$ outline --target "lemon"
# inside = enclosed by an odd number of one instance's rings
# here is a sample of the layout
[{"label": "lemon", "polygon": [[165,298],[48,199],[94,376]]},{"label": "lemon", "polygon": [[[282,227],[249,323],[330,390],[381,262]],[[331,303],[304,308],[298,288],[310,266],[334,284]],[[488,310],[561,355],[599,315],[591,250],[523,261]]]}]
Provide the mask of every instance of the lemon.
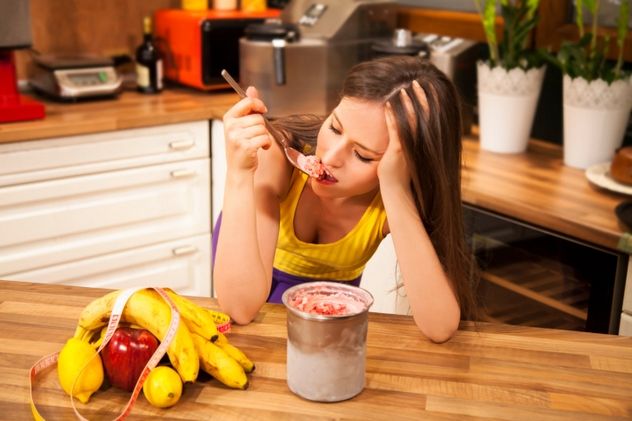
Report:
[{"label": "lemon", "polygon": [[182,381],[179,374],[173,369],[167,366],[158,366],[153,369],[147,377],[143,386],[143,392],[146,399],[154,406],[161,408],[167,408],[176,404],[180,398],[182,393]]},{"label": "lemon", "polygon": [[[101,359],[94,348],[88,343],[76,338],[70,338],[63,347],[59,355],[57,368],[59,381],[63,390],[69,395],[76,378],[79,377],[74,388],[74,396],[83,403],[87,403],[91,395],[102,386],[104,378],[104,373]],[[86,368],[81,372],[82,368],[88,364]]]}]

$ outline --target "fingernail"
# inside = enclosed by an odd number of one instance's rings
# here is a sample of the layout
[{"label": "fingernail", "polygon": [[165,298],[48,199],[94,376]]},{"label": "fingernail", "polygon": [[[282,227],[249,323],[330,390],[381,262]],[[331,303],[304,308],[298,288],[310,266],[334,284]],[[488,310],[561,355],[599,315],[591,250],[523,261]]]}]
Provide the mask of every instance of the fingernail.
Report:
[{"label": "fingernail", "polygon": [[418,81],[415,78],[415,81],[414,79],[412,83],[414,83],[412,84],[419,88],[421,88],[421,87]]},{"label": "fingernail", "polygon": [[408,95],[407,94],[405,89],[403,88],[400,89],[400,94],[404,96]]}]

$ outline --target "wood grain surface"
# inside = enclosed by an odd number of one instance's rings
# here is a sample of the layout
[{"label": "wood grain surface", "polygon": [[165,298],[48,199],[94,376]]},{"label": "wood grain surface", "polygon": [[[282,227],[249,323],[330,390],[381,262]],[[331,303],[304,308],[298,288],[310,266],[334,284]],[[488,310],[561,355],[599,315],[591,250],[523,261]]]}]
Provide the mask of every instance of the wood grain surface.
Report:
[{"label": "wood grain surface", "polygon": [[116,99],[107,99],[74,103],[63,103],[46,101],[46,117],[42,120],[0,124],[0,143],[41,139],[134,128],[201,120],[221,119],[224,113],[239,99],[238,95],[229,90],[211,94],[182,87],[173,86],[157,95],[146,95],[135,92],[125,91]]},{"label": "wood grain surface", "polygon": [[628,196],[604,190],[592,185],[586,178],[583,170],[563,165],[562,148],[558,145],[531,139],[527,152],[519,154],[501,154],[480,150],[477,136],[478,130],[474,128],[472,136],[463,140],[462,196],[465,203],[522,221],[555,233],[609,249],[628,252],[620,249],[620,242],[627,229],[617,221],[614,209],[623,200],[629,200]]},{"label": "wood grain surface", "polygon": [[[181,400],[175,407],[165,410],[153,408],[141,396],[129,419],[140,420],[155,416],[165,419],[199,420],[203,419],[252,420],[314,419],[409,420],[431,419],[580,420],[623,419],[632,417],[632,338],[579,332],[502,325],[462,323],[456,335],[446,344],[433,344],[423,337],[410,317],[370,313],[368,333],[366,387],[361,394],[347,401],[336,403],[319,403],[303,400],[289,391],[286,382],[286,312],[282,305],[265,305],[254,322],[246,326],[234,326],[228,338],[256,362],[256,368],[247,391],[228,389],[209,377],[186,386]],[[92,299],[104,294],[106,290],[63,286],[0,281],[0,420],[31,420],[28,399],[27,370],[42,356],[58,351],[73,331],[81,309]],[[36,383],[35,399],[42,414],[48,420],[73,419],[69,400],[59,388],[55,370],[43,374]],[[87,405],[79,404],[80,412],[91,420],[113,419],[129,397],[111,388],[97,393]],[[216,308],[216,302],[209,298],[196,298],[197,303]]]}]

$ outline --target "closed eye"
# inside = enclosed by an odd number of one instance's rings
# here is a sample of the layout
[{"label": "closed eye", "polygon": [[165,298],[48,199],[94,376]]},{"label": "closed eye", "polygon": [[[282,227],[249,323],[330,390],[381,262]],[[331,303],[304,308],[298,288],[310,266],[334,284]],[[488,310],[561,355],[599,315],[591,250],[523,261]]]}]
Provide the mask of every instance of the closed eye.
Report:
[{"label": "closed eye", "polygon": [[365,157],[361,155],[356,151],[354,150],[353,152],[356,157],[362,162],[367,163],[374,161],[374,159],[368,158]]},{"label": "closed eye", "polygon": [[[355,149],[353,152],[356,158],[362,162],[367,163],[374,161],[374,159],[370,158],[368,158],[359,154]],[[341,135],[342,134],[341,130],[337,129],[331,122],[329,125],[329,130],[333,132],[333,133],[337,135]]]}]

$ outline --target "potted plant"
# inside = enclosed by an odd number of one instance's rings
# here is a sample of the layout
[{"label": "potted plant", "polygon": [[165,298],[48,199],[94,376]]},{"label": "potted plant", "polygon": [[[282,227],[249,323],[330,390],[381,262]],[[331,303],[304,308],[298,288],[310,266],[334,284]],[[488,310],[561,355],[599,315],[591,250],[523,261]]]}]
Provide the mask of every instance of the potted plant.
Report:
[{"label": "potted plant", "polygon": [[[602,38],[597,35],[597,18],[599,10],[599,0],[575,0],[576,8],[576,24],[579,30],[579,40],[575,42],[564,42],[556,56],[548,55],[548,60],[561,69],[563,76],[563,131],[564,163],[569,166],[585,169],[594,164],[603,163],[612,159],[617,148],[621,145],[632,106],[632,76],[623,70],[623,48],[628,29],[628,22],[630,11],[630,0],[620,0],[616,40],[619,55],[615,63],[606,59],[610,41],[608,36]],[[591,32],[584,33],[584,6],[592,16]]]},{"label": "potted plant", "polygon": [[[482,22],[489,49],[489,60],[477,62],[479,124],[481,149],[502,153],[521,153],[526,149],[530,135],[536,108],[545,70],[542,54],[529,48],[529,36],[538,19],[536,12],[539,4],[539,0],[474,0]],[[499,43],[496,38],[495,23],[498,4],[504,21],[503,36]]]}]

